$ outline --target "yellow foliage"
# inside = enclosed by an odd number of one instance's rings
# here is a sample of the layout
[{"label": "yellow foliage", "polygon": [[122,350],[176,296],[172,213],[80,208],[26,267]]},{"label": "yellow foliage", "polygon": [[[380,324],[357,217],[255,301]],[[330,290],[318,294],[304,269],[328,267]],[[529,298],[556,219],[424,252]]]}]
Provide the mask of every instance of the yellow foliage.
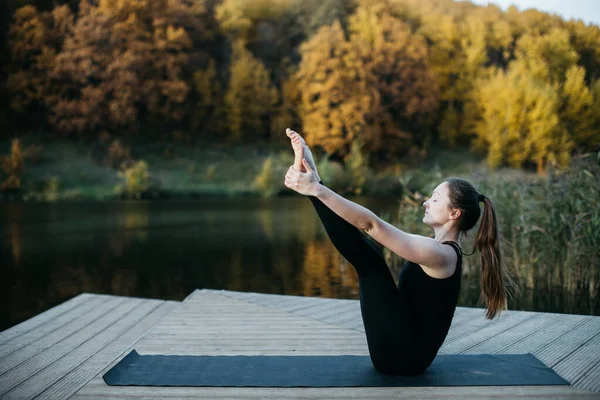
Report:
[{"label": "yellow foliage", "polygon": [[566,73],[566,78],[562,86],[561,95],[563,99],[563,103],[561,115],[561,119],[577,144],[588,144],[591,137],[597,129],[594,125],[593,107],[594,103],[594,96],[585,83],[585,71],[582,67],[576,66],[572,66]]},{"label": "yellow foliage", "polygon": [[118,174],[124,181],[123,185],[117,187],[117,192],[122,193],[131,198],[140,198],[150,187],[150,175],[148,165],[145,161],[141,160],[130,167],[125,167]]},{"label": "yellow foliage", "polygon": [[384,3],[379,2],[374,4],[361,4],[354,15],[350,17],[348,23],[350,36],[347,40],[339,22],[323,28],[310,40],[300,46],[302,61],[295,77],[301,94],[301,105],[299,111],[303,124],[306,140],[311,145],[320,145],[330,154],[337,154],[345,158],[350,154],[350,143],[359,138],[365,142],[365,151],[392,155],[407,148],[407,140],[412,136],[406,131],[420,123],[426,124],[430,114],[437,106],[437,85],[429,70],[425,44],[411,33],[407,26],[399,20],[389,15]]},{"label": "yellow foliage", "polygon": [[192,130],[204,133],[219,133],[227,131],[226,111],[224,101],[224,94],[222,90],[217,76],[215,63],[213,59],[209,59],[207,68],[196,70],[193,75],[194,88],[198,98],[194,112],[192,121]]},{"label": "yellow foliage", "polygon": [[215,18],[219,23],[222,31],[227,34],[233,39],[247,40],[249,32],[255,23],[262,20],[276,20],[281,17],[282,13],[290,7],[290,0],[254,0],[250,1],[242,0],[225,0],[215,8]]},{"label": "yellow foliage", "polygon": [[526,34],[518,40],[515,52],[517,59],[523,61],[518,64],[535,77],[545,82],[559,82],[563,80],[568,69],[577,63],[579,56],[570,43],[568,31],[558,28],[554,28],[548,33],[543,35],[537,36],[530,34]]},{"label": "yellow foliage", "polygon": [[260,61],[253,57],[251,53],[245,49],[244,41],[237,41],[234,46],[230,70],[230,80],[228,89],[225,97],[229,127],[234,139],[239,139],[244,136],[250,138],[263,138],[268,137],[270,125],[268,120],[278,101],[278,91],[271,82],[268,71]]},{"label": "yellow foliage", "polygon": [[476,93],[476,100],[481,108],[481,120],[477,127],[478,145],[488,150],[488,162],[493,167],[506,163],[514,167],[521,167],[528,161],[536,164],[538,172],[543,172],[547,163],[562,167],[567,166],[570,160],[569,153],[572,143],[564,127],[560,122],[559,115],[560,98],[555,87],[539,80],[533,76],[523,72],[523,68],[517,66],[509,68],[506,73],[499,70],[488,80],[480,81]]}]

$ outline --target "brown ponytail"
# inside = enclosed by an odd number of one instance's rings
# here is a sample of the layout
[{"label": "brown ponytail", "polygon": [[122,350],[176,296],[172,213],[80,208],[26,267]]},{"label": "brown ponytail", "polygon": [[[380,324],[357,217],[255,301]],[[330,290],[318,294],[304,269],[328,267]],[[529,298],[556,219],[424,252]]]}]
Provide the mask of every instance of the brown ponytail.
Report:
[{"label": "brown ponytail", "polygon": [[460,231],[467,232],[476,225],[480,215],[480,199],[483,203],[483,213],[478,231],[475,238],[473,252],[478,249],[481,256],[481,298],[486,304],[486,318],[492,319],[499,315],[502,310],[507,308],[507,301],[512,292],[518,293],[518,289],[503,261],[500,245],[500,238],[497,218],[493,202],[488,198],[478,193],[470,182],[460,178],[452,177],[445,180],[449,185],[450,191],[449,195],[452,207],[460,209],[462,213],[459,224]]},{"label": "brown ponytail", "polygon": [[507,309],[508,292],[508,288],[517,290],[517,287],[504,264],[500,245],[498,224],[493,202],[489,198],[485,197],[483,201],[484,206],[481,223],[475,238],[475,248],[479,250],[482,264],[481,271],[481,297],[486,303],[486,318],[493,319],[496,315],[500,315],[501,310]]}]

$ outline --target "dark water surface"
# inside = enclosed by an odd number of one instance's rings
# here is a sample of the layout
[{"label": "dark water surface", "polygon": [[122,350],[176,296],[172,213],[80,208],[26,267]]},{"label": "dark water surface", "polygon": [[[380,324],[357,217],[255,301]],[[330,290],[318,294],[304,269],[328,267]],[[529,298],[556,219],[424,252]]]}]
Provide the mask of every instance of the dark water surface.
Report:
[{"label": "dark water surface", "polygon": [[[243,199],[178,201],[29,204],[7,203],[0,205],[0,259],[2,312],[0,322],[0,331],[34,316],[83,292],[181,301],[196,288],[204,288],[337,298],[358,298],[358,284],[355,271],[339,254],[330,242],[310,201],[302,196],[269,199]],[[524,289],[521,297],[508,303],[511,309],[583,314],[598,314],[598,298],[591,295],[588,286],[576,291],[536,284],[531,289]],[[398,203],[393,199],[352,198],[382,217],[394,214]],[[477,306],[479,297],[478,275],[464,278],[459,306]],[[398,268],[393,266],[393,275],[397,278]]]}]

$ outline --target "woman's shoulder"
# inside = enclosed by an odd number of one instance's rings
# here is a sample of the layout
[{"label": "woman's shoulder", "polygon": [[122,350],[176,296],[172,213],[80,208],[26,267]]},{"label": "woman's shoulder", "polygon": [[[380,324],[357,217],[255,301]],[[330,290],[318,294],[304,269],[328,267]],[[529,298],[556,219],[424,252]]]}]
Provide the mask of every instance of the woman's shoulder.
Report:
[{"label": "woman's shoulder", "polygon": [[441,244],[446,244],[452,247],[457,255],[447,254],[451,258],[445,267],[430,268],[423,265],[419,265],[424,273],[430,277],[439,280],[444,280],[449,278],[455,275],[456,270],[460,268],[461,263],[462,252],[460,246],[456,242],[450,241],[446,241]]}]

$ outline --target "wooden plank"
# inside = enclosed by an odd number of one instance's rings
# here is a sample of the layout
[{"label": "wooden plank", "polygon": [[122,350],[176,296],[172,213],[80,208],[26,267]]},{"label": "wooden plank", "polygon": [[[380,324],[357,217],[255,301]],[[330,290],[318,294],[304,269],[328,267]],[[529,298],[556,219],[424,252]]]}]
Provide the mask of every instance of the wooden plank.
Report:
[{"label": "wooden plank", "polygon": [[92,398],[113,399],[118,400],[138,398],[150,399],[183,398],[222,399],[222,398],[237,399],[312,399],[317,398],[340,399],[392,399],[454,399],[458,400],[490,398],[509,399],[528,399],[532,398],[551,399],[597,399],[598,395],[567,386],[498,386],[464,387],[387,387],[377,388],[373,387],[331,388],[257,388],[209,387],[123,387],[106,385],[100,377],[93,380],[70,399],[88,400]]},{"label": "wooden plank", "polygon": [[50,347],[42,351],[0,376],[0,396],[1,396],[33,375],[47,367],[80,345],[101,332],[124,316],[143,301],[135,298],[126,299],[100,318],[95,320],[85,327],[76,332]]},{"label": "wooden plank", "polygon": [[347,324],[351,327],[349,329],[355,330],[361,332],[365,332],[364,324],[362,318],[361,319],[352,324]]},{"label": "wooden plank", "polygon": [[533,353],[540,360],[552,368],[600,332],[600,317],[593,317],[566,333],[554,339],[538,350]]},{"label": "wooden plank", "polygon": [[[225,354],[299,354],[317,354],[314,349],[326,349],[338,354],[348,351],[363,354],[369,354],[364,334],[347,330],[340,327],[275,309],[269,309],[253,303],[241,302],[222,295],[207,294],[187,299],[187,305],[196,307],[195,316],[189,315],[185,328],[180,327],[181,309],[166,318],[138,343],[138,348],[151,353],[162,353],[167,351],[171,354]],[[217,311],[211,305],[217,303],[230,310],[224,314]],[[266,312],[269,316],[269,321],[265,322],[263,316]],[[311,335],[316,338],[310,339],[303,335]]]},{"label": "wooden plank", "polygon": [[314,304],[315,300],[309,297],[305,297],[307,298],[299,299],[294,301],[277,303],[268,306],[279,310],[288,312],[292,312],[297,309],[302,308],[303,305],[310,304]]},{"label": "wooden plank", "polygon": [[600,359],[600,331],[597,334],[568,356],[555,365],[554,365],[553,369],[563,377],[574,384],[596,365]]},{"label": "wooden plank", "polygon": [[65,375],[39,395],[35,400],[43,400],[66,399],[82,387],[104,369],[117,358],[122,359],[122,357],[129,353],[137,341],[154,326],[180,304],[179,302],[169,301],[159,303],[159,307],[155,309],[132,327],[103,348],[83,363]]},{"label": "wooden plank", "polygon": [[351,309],[341,312],[336,315],[325,318],[323,321],[332,324],[339,325],[343,325],[352,321],[362,318],[362,314],[360,308],[352,307]]},{"label": "wooden plank", "polygon": [[[30,343],[24,347],[19,347],[19,351],[12,352],[0,360],[0,383],[4,374],[35,356],[48,349],[50,349],[58,343],[68,340],[69,337],[95,321],[102,318],[117,306],[126,301],[126,298],[120,298],[114,297],[103,303],[98,304],[92,309],[67,325],[62,325],[61,327]],[[75,310],[79,315],[79,309]],[[99,300],[104,301],[104,299]]]},{"label": "wooden plank", "polygon": [[82,293],[63,303],[49,309],[40,314],[1,332],[0,333],[0,345],[14,338],[39,327],[54,319],[59,317],[64,314],[70,312],[91,299],[99,297],[107,297],[103,295],[95,295],[87,293]]},{"label": "wooden plank", "polygon": [[303,309],[293,311],[294,314],[315,319],[314,315],[317,315],[331,312],[331,310],[339,309],[339,305],[334,303],[318,302],[320,303],[315,304]]},{"label": "wooden plank", "polygon": [[2,397],[7,399],[28,399],[36,397],[63,377],[90,358],[107,345],[119,337],[153,311],[157,309],[163,302],[159,300],[144,300],[129,312],[122,316],[111,325],[60,358],[53,362],[49,368],[46,368],[30,376],[24,381]]},{"label": "wooden plank", "polygon": [[494,320],[488,320],[483,317],[483,310],[482,316],[474,319],[452,331],[450,331],[442,347],[442,351],[451,354],[459,354],[464,350],[488,339],[492,336],[499,334],[508,329],[524,321],[533,317],[536,313],[524,312],[506,312],[501,316]]},{"label": "wooden plank", "polygon": [[[87,301],[72,309],[68,312],[64,312],[43,324],[37,326],[37,327],[12,338],[0,345],[0,360],[8,355],[17,351],[23,347],[41,338],[47,339],[49,335],[56,336],[56,332],[61,332],[60,328],[67,326],[69,328],[77,325],[77,319],[83,316],[87,316],[91,312],[100,305],[114,300],[114,298],[103,296],[96,296],[94,297],[87,297]],[[5,371],[0,367],[0,374]],[[19,358],[23,358],[21,353]]]},{"label": "wooden plank", "polygon": [[595,392],[600,392],[600,361],[599,361],[583,375],[574,383],[579,388]]},{"label": "wooden plank", "polygon": [[[280,309],[283,307],[288,307],[306,302],[314,301],[316,299],[311,297],[289,296],[289,297],[278,295],[273,295],[257,294],[256,296],[247,299],[243,298],[238,298],[238,299],[269,307]],[[226,294],[228,296],[230,295]]]},{"label": "wooden plank", "polygon": [[334,306],[327,309],[324,309],[319,312],[315,312],[308,315],[311,318],[324,321],[325,322],[331,323],[330,320],[335,318],[341,314],[345,313],[350,312],[354,314],[358,313],[360,316],[360,307],[355,304],[334,304]]},{"label": "wooden plank", "polygon": [[300,298],[292,300],[284,300],[275,298],[267,299],[257,298],[259,299],[250,299],[245,301],[257,304],[267,307],[285,311],[313,301],[311,298]]},{"label": "wooden plank", "polygon": [[537,331],[560,320],[562,316],[559,314],[539,313],[524,322],[505,330],[500,334],[495,335],[480,343],[464,349],[460,354],[494,354],[499,352],[504,348],[512,344],[520,341]]},{"label": "wooden plank", "polygon": [[502,352],[512,354],[534,353],[545,346],[552,341],[573,329],[574,329],[588,319],[593,317],[587,316],[562,314],[560,318],[553,324],[547,325],[541,329],[529,335],[525,338],[516,342],[510,344],[506,347],[502,349]]},{"label": "wooden plank", "polygon": [[466,323],[471,323],[475,320],[479,319],[485,322],[483,315],[484,311],[479,308],[466,308],[459,311],[461,312],[456,312],[451,322],[450,330],[457,331],[458,327]]},{"label": "wooden plank", "polygon": [[313,307],[319,307],[323,305],[323,302],[318,298],[307,298],[311,300],[309,300],[305,302],[299,303],[294,307],[287,308],[286,311],[292,313],[297,314]]}]

